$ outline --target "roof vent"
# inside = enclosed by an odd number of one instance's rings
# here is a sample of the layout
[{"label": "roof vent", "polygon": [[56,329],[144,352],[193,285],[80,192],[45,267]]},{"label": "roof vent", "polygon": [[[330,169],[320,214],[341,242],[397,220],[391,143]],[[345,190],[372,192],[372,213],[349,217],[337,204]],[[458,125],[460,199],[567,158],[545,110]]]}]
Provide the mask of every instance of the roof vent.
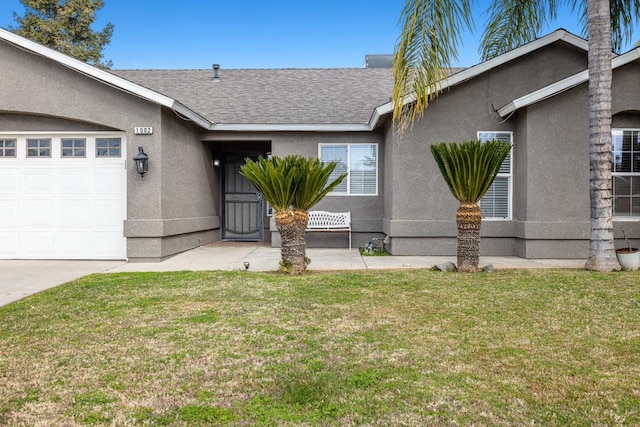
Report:
[{"label": "roof vent", "polygon": [[220,65],[221,64],[213,64],[213,81],[216,82],[220,81],[219,75]]}]

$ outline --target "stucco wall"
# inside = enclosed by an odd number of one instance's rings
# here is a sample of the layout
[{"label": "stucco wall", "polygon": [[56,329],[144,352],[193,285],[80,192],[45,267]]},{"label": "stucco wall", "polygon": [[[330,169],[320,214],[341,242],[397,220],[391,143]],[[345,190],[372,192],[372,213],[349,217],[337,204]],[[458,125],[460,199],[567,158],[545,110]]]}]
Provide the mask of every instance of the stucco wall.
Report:
[{"label": "stucco wall", "polygon": [[24,132],[34,132],[49,131],[53,132],[60,131],[83,132],[108,131],[114,131],[115,129],[98,124],[64,119],[58,117],[44,116],[25,113],[13,113],[0,111],[0,131],[9,131],[20,130]]},{"label": "stucco wall", "polygon": [[536,222],[545,221],[553,222],[558,221],[577,222],[589,220],[589,201],[583,196],[589,192],[589,141],[588,118],[588,93],[586,85],[581,86],[557,95],[549,100],[532,105],[521,113],[527,117],[527,125],[519,135],[518,153],[525,157],[527,168],[526,179],[521,179],[518,172],[517,192],[523,191],[527,201],[527,209],[518,209],[517,220]]},{"label": "stucco wall", "polygon": [[582,258],[588,255],[589,223],[589,152],[588,113],[588,95],[586,84],[519,111],[518,116],[527,118],[519,126],[517,149],[518,159],[515,170],[514,196],[527,202],[514,204],[517,245],[516,255],[532,258],[562,257],[573,258]]},{"label": "stucco wall", "polygon": [[638,84],[638,77],[640,74],[640,63],[637,61],[618,68],[614,70],[614,77],[612,81],[612,87],[615,95],[612,99],[612,113],[615,115],[626,111],[636,115],[640,113],[640,102],[637,100],[640,93],[640,88]]},{"label": "stucco wall", "polygon": [[[151,181],[160,188],[158,192],[147,195],[160,205],[160,216],[148,215],[148,211],[138,209],[131,213],[136,215],[128,220],[126,226],[130,257],[135,259],[160,259],[219,239],[220,218],[218,202],[219,185],[213,169],[211,152],[200,141],[201,130],[192,124],[180,119],[170,110],[161,108],[161,125],[156,133],[162,143],[143,147],[149,156],[149,172],[144,177],[136,176],[131,178],[139,191],[144,192],[148,182]],[[151,246],[149,239],[160,239]]]}]

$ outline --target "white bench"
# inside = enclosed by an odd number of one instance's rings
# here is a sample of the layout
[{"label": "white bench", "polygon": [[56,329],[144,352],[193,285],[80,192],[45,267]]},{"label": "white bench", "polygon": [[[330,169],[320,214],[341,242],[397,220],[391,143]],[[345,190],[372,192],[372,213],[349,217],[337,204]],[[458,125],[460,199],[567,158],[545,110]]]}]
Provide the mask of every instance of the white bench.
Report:
[{"label": "white bench", "polygon": [[306,231],[309,232],[320,232],[324,231],[329,232],[349,232],[349,248],[350,250],[352,245],[351,240],[351,217],[350,212],[344,212],[336,213],[324,211],[308,211],[308,223]]}]

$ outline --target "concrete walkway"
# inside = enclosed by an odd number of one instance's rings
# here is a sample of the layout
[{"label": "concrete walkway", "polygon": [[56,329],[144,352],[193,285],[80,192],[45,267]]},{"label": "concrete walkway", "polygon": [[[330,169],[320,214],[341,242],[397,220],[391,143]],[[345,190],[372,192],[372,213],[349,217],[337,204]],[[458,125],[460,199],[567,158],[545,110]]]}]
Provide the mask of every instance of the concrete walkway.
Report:
[{"label": "concrete walkway", "polygon": [[[191,250],[175,256],[160,263],[127,263],[109,270],[109,272],[175,271],[188,270],[198,271],[205,270],[244,270],[244,262],[249,262],[249,271],[278,271],[281,251],[277,248],[247,244],[226,244],[216,243]],[[307,256],[312,260],[308,268],[313,271],[344,270],[422,268],[428,268],[447,261],[456,262],[456,256],[361,256],[358,249],[341,249],[307,248]],[[481,257],[480,266],[491,264],[497,269],[516,268],[583,268],[586,260],[534,260],[515,257]]]},{"label": "concrete walkway", "polygon": [[[127,263],[123,261],[61,261],[39,260],[0,260],[0,307],[28,296],[92,273],[142,272],[221,270],[245,270],[244,263],[248,262],[248,270],[257,272],[278,270],[280,258],[280,249],[246,243],[219,242],[211,245],[202,246],[175,256],[159,263]],[[307,255],[311,260],[310,271],[345,270],[430,268],[434,265],[449,261],[456,262],[455,256],[360,256],[358,249],[320,249],[308,248]],[[481,257],[480,266],[492,264],[495,269],[524,268],[583,268],[586,260],[536,260],[513,257]]]}]

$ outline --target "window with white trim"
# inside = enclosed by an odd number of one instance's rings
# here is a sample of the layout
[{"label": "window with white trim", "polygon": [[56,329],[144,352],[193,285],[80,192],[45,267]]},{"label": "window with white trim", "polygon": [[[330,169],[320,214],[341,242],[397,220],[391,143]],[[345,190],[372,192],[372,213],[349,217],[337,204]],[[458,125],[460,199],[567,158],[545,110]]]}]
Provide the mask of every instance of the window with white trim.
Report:
[{"label": "window with white trim", "polygon": [[351,144],[319,144],[319,158],[325,163],[333,161],[337,162],[337,166],[329,179],[330,182],[342,174],[347,173],[347,177],[329,194],[334,195],[378,195],[378,144],[358,143]]},{"label": "window with white trim", "polygon": [[612,143],[613,147],[612,156],[612,180],[613,202],[613,215],[617,217],[640,217],[640,129],[612,129]]},{"label": "window with white trim", "polygon": [[45,139],[27,139],[27,157],[31,158],[38,157],[44,157],[48,158],[51,157],[51,139],[47,138]]},{"label": "window with white trim", "polygon": [[86,140],[82,138],[62,138],[61,141],[61,157],[65,158],[68,157],[80,157],[84,158],[86,155]]},{"label": "window with white trim", "polygon": [[96,138],[96,157],[121,157],[121,138]]},{"label": "window with white trim", "polygon": [[12,158],[16,157],[16,139],[0,139],[0,157],[7,157]]},{"label": "window with white trim", "polygon": [[[513,150],[507,156],[502,164],[498,173],[493,183],[485,195],[480,202],[480,206],[482,213],[484,219],[511,219],[511,213],[512,175],[512,158]],[[513,132],[478,132],[478,140],[484,142],[492,140],[513,143]]]}]

